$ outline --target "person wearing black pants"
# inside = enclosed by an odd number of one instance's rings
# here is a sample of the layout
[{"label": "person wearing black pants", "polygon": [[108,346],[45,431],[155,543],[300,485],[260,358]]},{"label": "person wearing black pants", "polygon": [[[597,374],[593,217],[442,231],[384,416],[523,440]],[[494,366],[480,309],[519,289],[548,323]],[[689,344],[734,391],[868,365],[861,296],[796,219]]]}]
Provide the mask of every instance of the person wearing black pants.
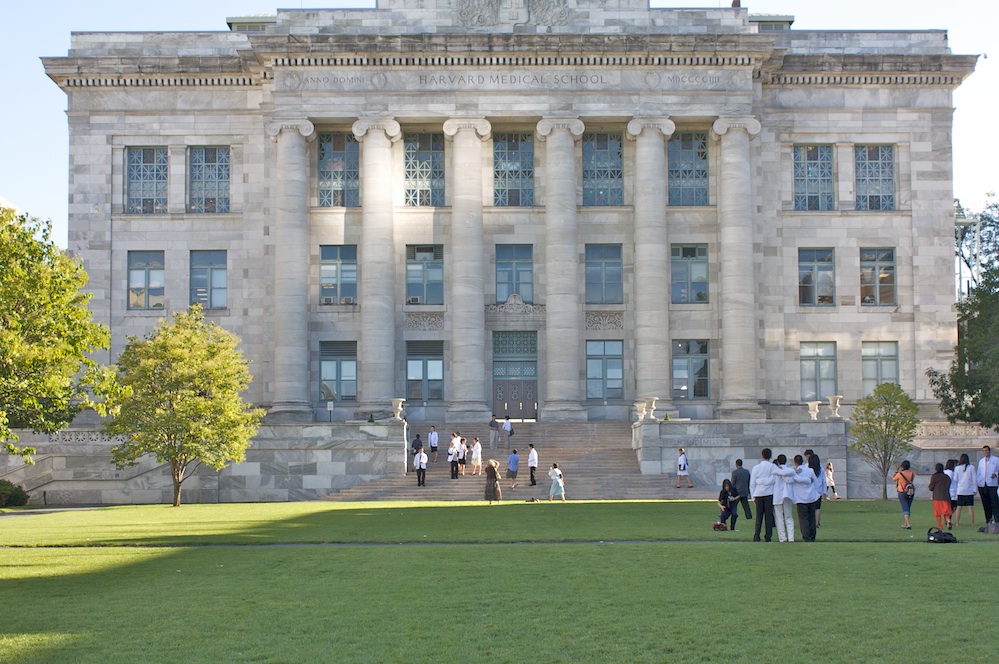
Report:
[{"label": "person wearing black pants", "polygon": [[761,453],[762,459],[752,470],[750,476],[750,493],[756,506],[755,525],[753,541],[760,542],[761,528],[765,525],[765,542],[771,542],[775,523],[773,506],[774,464],[770,461],[772,453],[770,448],[764,448]]},{"label": "person wearing black pants", "polygon": [[983,455],[978,464],[976,477],[979,492],[983,505],[986,522],[999,520],[999,470],[999,458],[992,455],[990,446],[986,445],[982,447]]},{"label": "person wearing black pants", "polygon": [[743,460],[738,458],[735,462],[736,466],[731,475],[730,481],[735,492],[740,498],[739,502],[743,508],[745,519],[752,519],[753,517],[749,502],[751,473],[743,467]]}]

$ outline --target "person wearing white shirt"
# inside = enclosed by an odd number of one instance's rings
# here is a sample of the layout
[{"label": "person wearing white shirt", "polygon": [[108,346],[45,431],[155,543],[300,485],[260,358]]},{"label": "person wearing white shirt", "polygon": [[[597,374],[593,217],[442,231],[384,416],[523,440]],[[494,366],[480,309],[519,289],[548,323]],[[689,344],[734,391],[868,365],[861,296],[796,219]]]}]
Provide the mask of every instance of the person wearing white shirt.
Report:
[{"label": "person wearing white shirt", "polygon": [[776,528],[779,542],[794,542],[794,523],[793,514],[794,510],[792,497],[791,476],[795,474],[795,469],[787,467],[785,455],[781,454],[777,457],[773,472],[774,477],[773,486],[773,509]]},{"label": "person wearing white shirt", "polygon": [[425,486],[426,470],[428,460],[428,456],[421,448],[414,458],[414,466],[416,467],[416,471],[418,482],[418,486]]},{"label": "person wearing white shirt", "polygon": [[473,445],[471,446],[472,466],[472,475],[482,475],[482,446],[479,437],[473,437]]},{"label": "person wearing white shirt", "polygon": [[977,473],[975,467],[970,465],[970,457],[966,454],[961,454],[957,465],[954,470],[954,482],[957,492],[957,505],[953,519],[954,525],[960,526],[961,507],[967,507],[970,515],[971,525],[974,526],[974,497],[977,490]]},{"label": "person wearing white shirt", "polygon": [[982,500],[986,522],[999,521],[999,481],[999,458],[992,456],[990,445],[982,446],[983,457],[978,464],[976,481],[979,493]]},{"label": "person wearing white shirt", "polygon": [[753,467],[750,477],[750,494],[755,504],[756,510],[753,542],[759,542],[762,528],[765,522],[765,542],[771,542],[774,525],[774,477],[773,472],[775,467],[771,460],[772,452],[770,448],[764,448],[761,453],[762,460]]},{"label": "person wearing white shirt", "polygon": [[539,458],[538,453],[532,442],[528,444],[530,449],[528,459],[528,465],[530,472],[530,481],[532,486],[536,486],[536,473],[539,462]]},{"label": "person wearing white shirt", "polygon": [[818,500],[820,495],[819,490],[819,484],[812,469],[804,463],[802,455],[795,455],[794,464],[796,471],[800,469],[800,473],[796,472],[792,478],[793,501],[797,508],[799,523],[803,541],[814,542],[816,538],[816,520],[815,513]]},{"label": "person wearing white shirt", "polygon": [[437,462],[438,458],[438,445],[439,439],[438,432],[436,431],[434,426],[431,426],[428,436],[428,443],[433,462]]},{"label": "person wearing white shirt", "polygon": [[504,421],[501,427],[503,434],[502,434],[505,444],[505,449],[510,449],[511,443],[510,439],[513,434],[513,427],[511,422],[509,416],[506,416]]}]

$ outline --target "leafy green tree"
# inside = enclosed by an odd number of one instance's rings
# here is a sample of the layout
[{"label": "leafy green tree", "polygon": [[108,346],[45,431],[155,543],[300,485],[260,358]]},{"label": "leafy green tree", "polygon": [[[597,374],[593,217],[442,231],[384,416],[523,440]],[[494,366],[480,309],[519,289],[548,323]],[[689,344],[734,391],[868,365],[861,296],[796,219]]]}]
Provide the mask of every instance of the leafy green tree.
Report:
[{"label": "leafy green tree", "polygon": [[176,314],[172,321],[162,321],[145,339],[131,338],[118,360],[118,379],[123,386],[118,415],[103,427],[110,436],[122,436],[124,440],[112,450],[115,463],[120,468],[134,464],[141,455],[153,454],[160,463],[169,463],[173,482],[173,505],[179,507],[182,483],[203,464],[219,471],[228,463],[242,461],[265,411],[251,407],[240,397],[252,380],[248,364],[238,349],[239,337],[217,325],[205,321],[200,305],[195,304],[187,311]]},{"label": "leafy green tree", "polygon": [[896,460],[909,450],[918,424],[918,407],[898,385],[893,383],[881,383],[870,396],[859,400],[853,410],[849,433],[851,439],[850,448],[860,454],[882,477],[883,498],[887,500],[887,479],[889,471],[893,469]]},{"label": "leafy green tree", "polygon": [[[962,275],[972,288],[980,285],[980,267],[999,263],[999,203],[994,192],[990,192],[987,196],[986,204],[982,210],[964,217],[964,223],[955,225],[955,253],[962,266]],[[955,211],[964,214],[964,210],[958,207]]]},{"label": "leafy green tree", "polygon": [[999,430],[999,335],[996,331],[999,327],[999,267],[994,264],[983,270],[979,285],[972,288],[967,297],[957,303],[959,341],[955,349],[956,355],[947,374],[929,368],[926,373],[933,393],[940,402],[940,408],[950,422],[977,422],[984,426]]},{"label": "leafy green tree", "polygon": [[37,433],[53,433],[68,425],[82,408],[94,407],[104,414],[105,406],[92,398],[92,393],[109,389],[112,372],[92,359],[90,353],[110,347],[110,334],[107,327],[93,321],[88,305],[91,295],[82,291],[88,279],[81,263],[71,258],[51,242],[51,223],[17,214],[14,210],[0,207],[0,442],[7,453],[21,456],[30,464],[34,448],[17,446],[19,439],[12,429],[29,429]]}]

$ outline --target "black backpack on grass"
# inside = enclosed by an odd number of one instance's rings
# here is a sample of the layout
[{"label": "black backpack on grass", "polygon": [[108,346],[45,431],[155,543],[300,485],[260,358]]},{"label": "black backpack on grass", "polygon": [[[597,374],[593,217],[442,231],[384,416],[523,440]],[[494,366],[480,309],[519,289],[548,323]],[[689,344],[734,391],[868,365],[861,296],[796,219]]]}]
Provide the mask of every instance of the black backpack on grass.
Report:
[{"label": "black backpack on grass", "polygon": [[937,528],[930,528],[927,533],[927,542],[944,543],[954,543],[958,542],[956,536],[949,532],[943,531]]}]

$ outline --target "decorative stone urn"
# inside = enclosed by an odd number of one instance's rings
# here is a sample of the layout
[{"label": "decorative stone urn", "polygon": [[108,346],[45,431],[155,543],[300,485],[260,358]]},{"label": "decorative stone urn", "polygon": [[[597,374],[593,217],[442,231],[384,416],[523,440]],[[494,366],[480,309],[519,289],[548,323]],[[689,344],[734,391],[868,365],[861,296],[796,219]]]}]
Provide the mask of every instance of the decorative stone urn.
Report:
[{"label": "decorative stone urn", "polygon": [[645,419],[646,411],[646,401],[636,401],[634,404],[637,416],[637,421],[640,422]]},{"label": "decorative stone urn", "polygon": [[819,408],[822,401],[807,401],[808,411],[811,420],[818,420]]},{"label": "decorative stone urn", "polygon": [[402,420],[403,404],[406,400],[405,398],[392,398],[392,407],[394,416],[396,420]]},{"label": "decorative stone urn", "polygon": [[833,395],[828,397],[830,410],[831,410],[830,418],[840,418],[839,411],[841,405],[842,395]]},{"label": "decorative stone urn", "polygon": [[656,404],[660,397],[650,397],[645,399],[646,407],[646,418],[650,420],[655,421],[656,419],[654,414],[656,409]]}]

